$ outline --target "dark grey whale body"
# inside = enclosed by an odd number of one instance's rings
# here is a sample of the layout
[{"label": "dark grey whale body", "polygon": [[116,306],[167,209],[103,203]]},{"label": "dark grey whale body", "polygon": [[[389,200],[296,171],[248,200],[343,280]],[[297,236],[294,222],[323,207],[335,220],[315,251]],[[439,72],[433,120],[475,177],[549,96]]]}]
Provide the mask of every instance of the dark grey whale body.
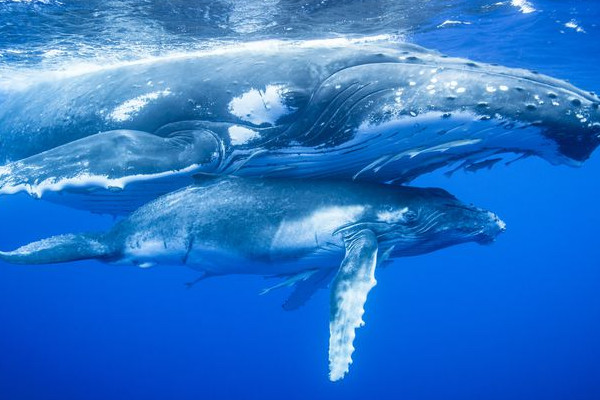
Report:
[{"label": "dark grey whale body", "polygon": [[[127,213],[154,196],[190,182],[166,177],[172,174],[181,177],[199,172],[261,177],[310,178],[334,178],[403,183],[429,171],[460,161],[466,167],[491,157],[508,154],[541,156],[554,164],[576,165],[587,159],[600,142],[600,114],[598,97],[559,80],[524,70],[475,63],[464,59],[451,58],[408,44],[388,45],[334,41],[288,42],[273,41],[243,44],[236,47],[107,67],[86,73],[49,78],[44,76],[24,87],[4,88],[0,110],[0,158],[6,164],[0,168],[0,194],[24,191],[38,195],[47,192],[85,193],[72,202],[76,206],[102,212]],[[163,151],[157,151],[157,140],[146,140],[149,134],[164,138]],[[105,200],[85,202],[93,195]],[[60,201],[68,202],[69,196],[60,196]],[[114,191],[129,186],[122,194]]]},{"label": "dark grey whale body", "polygon": [[330,347],[330,379],[337,380],[344,376],[352,361],[354,330],[362,325],[363,308],[368,293],[376,283],[374,276],[376,267],[390,258],[422,254],[453,245],[469,242],[489,243],[506,228],[504,224],[494,213],[462,203],[442,189],[425,189],[400,186],[349,182],[226,178],[214,179],[208,178],[203,184],[190,186],[154,200],[114,226],[110,232],[98,234],[71,234],[56,236],[31,243],[11,252],[0,252],[0,261],[23,264],[44,264],[86,259],[96,259],[107,262],[145,267],[153,265],[187,265],[209,275],[244,274],[272,275],[286,277],[286,281],[276,287],[295,285],[295,290],[286,304],[287,309],[296,307],[336,276],[331,288]]}]

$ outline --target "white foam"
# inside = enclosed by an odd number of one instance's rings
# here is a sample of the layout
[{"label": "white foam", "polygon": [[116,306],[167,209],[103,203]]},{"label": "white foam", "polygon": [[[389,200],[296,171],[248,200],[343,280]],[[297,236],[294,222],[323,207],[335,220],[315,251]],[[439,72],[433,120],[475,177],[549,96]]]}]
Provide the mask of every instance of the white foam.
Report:
[{"label": "white foam", "polygon": [[449,26],[464,25],[471,25],[471,22],[466,21],[452,20],[447,20],[445,21],[436,27],[439,28],[441,28]]},{"label": "white foam", "polygon": [[123,122],[128,120],[141,110],[153,100],[170,95],[171,93],[169,89],[165,89],[165,90],[148,93],[126,101],[114,108],[114,110],[106,117],[116,122]]},{"label": "white foam", "polygon": [[519,11],[524,14],[528,14],[537,11],[531,2],[526,0],[511,0],[510,4],[514,7],[519,8]]}]

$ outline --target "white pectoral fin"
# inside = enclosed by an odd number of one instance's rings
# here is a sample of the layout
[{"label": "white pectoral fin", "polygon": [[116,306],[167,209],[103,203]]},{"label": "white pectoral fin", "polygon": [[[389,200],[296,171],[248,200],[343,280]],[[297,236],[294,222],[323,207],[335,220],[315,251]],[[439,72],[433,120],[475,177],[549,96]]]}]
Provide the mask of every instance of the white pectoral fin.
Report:
[{"label": "white pectoral fin", "polygon": [[369,292],[376,284],[374,273],[377,263],[377,256],[378,246],[375,234],[370,230],[364,229],[345,237],[346,254],[332,287],[331,298],[329,357],[330,380],[335,381],[342,379],[347,372],[352,361],[351,357],[354,350],[353,343],[356,329],[364,324],[362,317],[364,313],[364,306]]}]

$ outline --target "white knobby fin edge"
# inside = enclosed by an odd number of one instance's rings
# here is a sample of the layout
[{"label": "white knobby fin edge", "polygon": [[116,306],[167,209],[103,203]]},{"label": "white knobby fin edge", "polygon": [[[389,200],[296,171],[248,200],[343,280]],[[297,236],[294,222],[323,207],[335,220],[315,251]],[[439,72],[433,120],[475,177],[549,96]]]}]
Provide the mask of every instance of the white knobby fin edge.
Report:
[{"label": "white knobby fin edge", "polygon": [[346,254],[332,287],[331,300],[329,355],[329,377],[332,382],[342,379],[348,371],[352,362],[353,344],[356,329],[364,325],[362,318],[364,311],[364,306],[369,292],[376,284],[374,274],[377,263],[377,256],[378,246],[376,236],[371,230],[364,229],[350,235],[345,236]]}]

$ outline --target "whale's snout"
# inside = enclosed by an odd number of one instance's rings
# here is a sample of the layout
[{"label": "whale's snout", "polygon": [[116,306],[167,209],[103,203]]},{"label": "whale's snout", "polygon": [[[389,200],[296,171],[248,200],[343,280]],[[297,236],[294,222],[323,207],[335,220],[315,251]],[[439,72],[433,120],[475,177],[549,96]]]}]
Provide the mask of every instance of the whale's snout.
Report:
[{"label": "whale's snout", "polygon": [[495,241],[496,237],[500,234],[506,231],[506,223],[501,219],[495,213],[488,211],[481,210],[486,214],[487,220],[481,232],[478,236],[477,242],[481,244],[489,244]]},{"label": "whale's snout", "polygon": [[550,123],[546,125],[544,132],[545,136],[555,141],[561,154],[569,158],[577,164],[586,161],[600,144],[600,99],[594,95],[587,98],[574,98],[570,100],[569,108],[562,113],[557,115],[555,119],[550,118]]}]

